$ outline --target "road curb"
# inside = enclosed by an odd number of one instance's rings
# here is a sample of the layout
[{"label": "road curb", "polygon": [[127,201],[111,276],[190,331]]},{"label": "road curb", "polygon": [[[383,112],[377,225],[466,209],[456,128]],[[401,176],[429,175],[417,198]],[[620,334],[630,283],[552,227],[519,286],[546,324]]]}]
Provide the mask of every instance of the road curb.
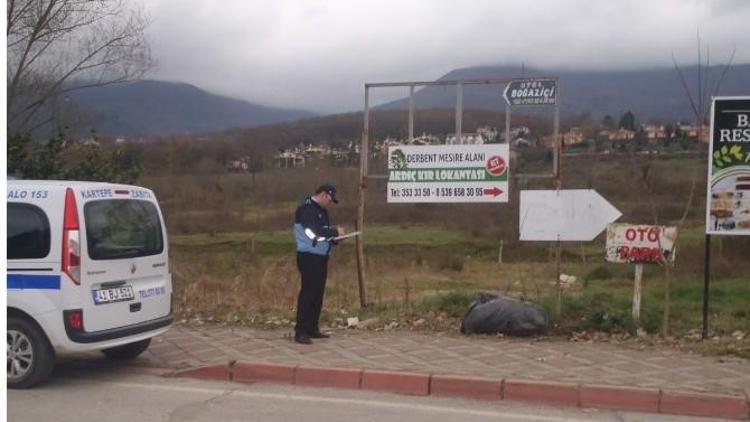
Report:
[{"label": "road curb", "polygon": [[295,372],[295,384],[303,386],[312,386],[351,389],[362,389],[362,376],[364,371],[361,369],[339,368],[316,367],[298,366]]},{"label": "road curb", "polygon": [[174,371],[150,369],[144,371],[156,375],[239,382],[240,383],[267,382],[312,386],[381,391],[413,395],[428,395],[486,400],[518,401],[561,406],[608,409],[692,416],[718,417],[741,420],[750,420],[750,387],[745,388],[743,396],[724,395],[627,386],[565,383],[561,382],[512,378],[494,379],[468,376],[336,367],[319,367],[258,362],[233,362]]}]

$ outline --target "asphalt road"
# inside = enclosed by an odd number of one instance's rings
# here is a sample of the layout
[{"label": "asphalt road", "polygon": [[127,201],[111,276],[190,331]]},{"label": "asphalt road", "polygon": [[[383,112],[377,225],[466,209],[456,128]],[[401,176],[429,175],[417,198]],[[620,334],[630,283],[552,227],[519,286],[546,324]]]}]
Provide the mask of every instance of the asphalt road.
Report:
[{"label": "asphalt road", "polygon": [[167,378],[118,372],[103,367],[58,367],[49,383],[32,390],[8,390],[8,420],[13,422],[34,421],[62,421],[66,420],[108,422],[159,421],[223,421],[302,421],[308,422],[407,421],[411,422],[482,421],[564,422],[583,421],[696,421],[707,422],[713,419],[579,409],[543,407],[502,402],[498,403],[429,397],[417,397],[358,391],[296,387],[261,383],[255,384],[242,384]]}]

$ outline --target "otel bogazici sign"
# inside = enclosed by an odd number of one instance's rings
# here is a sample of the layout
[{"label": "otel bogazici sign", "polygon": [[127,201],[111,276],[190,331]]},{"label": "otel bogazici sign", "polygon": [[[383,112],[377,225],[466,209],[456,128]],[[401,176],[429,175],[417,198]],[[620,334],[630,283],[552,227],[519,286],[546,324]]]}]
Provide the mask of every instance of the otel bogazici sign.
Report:
[{"label": "otel bogazici sign", "polygon": [[392,203],[447,203],[508,202],[509,149],[507,144],[487,144],[481,145],[394,146],[389,148],[387,202]]},{"label": "otel bogazici sign", "polygon": [[521,80],[513,80],[506,85],[503,96],[508,104],[513,106],[550,105],[557,105],[558,84],[556,79],[523,79]]}]

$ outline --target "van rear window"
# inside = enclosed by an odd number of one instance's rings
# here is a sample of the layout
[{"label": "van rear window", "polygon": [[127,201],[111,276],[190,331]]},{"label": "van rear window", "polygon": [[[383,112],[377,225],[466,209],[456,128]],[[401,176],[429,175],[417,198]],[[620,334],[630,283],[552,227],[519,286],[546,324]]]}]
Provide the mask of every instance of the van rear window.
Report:
[{"label": "van rear window", "polygon": [[33,259],[44,258],[49,254],[50,248],[50,224],[43,210],[33,205],[17,203],[7,203],[7,259]]},{"label": "van rear window", "polygon": [[87,202],[84,207],[88,253],[90,258],[94,260],[106,260],[147,256],[160,254],[164,248],[160,218],[156,207],[152,202],[128,199],[119,200],[104,200]]}]

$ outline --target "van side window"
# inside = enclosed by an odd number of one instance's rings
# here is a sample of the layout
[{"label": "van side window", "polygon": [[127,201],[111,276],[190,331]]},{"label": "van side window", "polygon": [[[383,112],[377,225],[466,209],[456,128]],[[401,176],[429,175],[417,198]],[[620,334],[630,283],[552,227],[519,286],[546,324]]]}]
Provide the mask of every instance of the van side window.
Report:
[{"label": "van side window", "polygon": [[7,208],[7,259],[35,259],[47,257],[50,251],[50,227],[48,219],[43,210],[36,206],[28,204],[14,203],[8,203]]}]

